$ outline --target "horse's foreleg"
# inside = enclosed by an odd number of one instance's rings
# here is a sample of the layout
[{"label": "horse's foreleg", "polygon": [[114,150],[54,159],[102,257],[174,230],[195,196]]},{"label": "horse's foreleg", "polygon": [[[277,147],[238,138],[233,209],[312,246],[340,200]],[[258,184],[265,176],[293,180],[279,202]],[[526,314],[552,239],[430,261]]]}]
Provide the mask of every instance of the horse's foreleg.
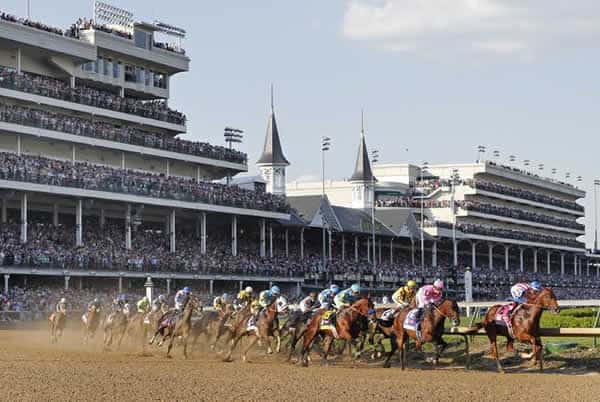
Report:
[{"label": "horse's foreleg", "polygon": [[[168,358],[172,358],[171,357],[170,353],[173,346],[173,345],[175,338],[174,334],[171,334],[170,338],[169,339],[169,344],[168,344],[166,357]],[[164,342],[164,337],[163,340]]]},{"label": "horse's foreleg", "polygon": [[390,337],[390,343],[391,349],[387,356],[383,366],[384,368],[388,368],[391,366],[390,361],[392,357],[398,348],[397,341],[395,334],[394,335],[393,331]]},{"label": "horse's foreleg", "polygon": [[189,335],[185,335],[182,340],[183,342],[183,354],[185,359],[189,358],[188,357],[187,351],[188,339]]},{"label": "horse's foreleg", "polygon": [[401,369],[405,371],[406,361],[406,356],[407,338],[406,333],[402,332],[401,331],[401,336],[397,338],[397,346],[399,347],[400,351]]},{"label": "horse's foreleg", "polygon": [[242,335],[238,335],[233,338],[232,338],[230,342],[230,346],[227,354],[225,358],[224,357],[224,361],[228,362],[232,361],[231,357],[232,353],[240,339]]},{"label": "horse's foreleg", "polygon": [[[323,354],[322,359],[323,357],[323,363],[327,363],[327,361],[328,355],[334,342],[334,338],[331,336],[326,336],[323,349]],[[345,343],[342,349],[342,355],[345,348]]]},{"label": "horse's foreleg", "polygon": [[[248,362],[247,354],[249,351],[259,339],[259,336],[255,335],[252,335],[252,337],[246,348],[244,349],[242,357],[243,362]],[[269,350],[270,348],[270,342],[267,336],[267,342],[269,342]]]},{"label": "horse's foreleg", "polygon": [[498,371],[501,373],[505,373],[501,363],[498,355],[497,340],[497,334],[495,324],[491,323],[486,328],[486,332],[490,342],[490,350],[491,356],[496,362]]}]

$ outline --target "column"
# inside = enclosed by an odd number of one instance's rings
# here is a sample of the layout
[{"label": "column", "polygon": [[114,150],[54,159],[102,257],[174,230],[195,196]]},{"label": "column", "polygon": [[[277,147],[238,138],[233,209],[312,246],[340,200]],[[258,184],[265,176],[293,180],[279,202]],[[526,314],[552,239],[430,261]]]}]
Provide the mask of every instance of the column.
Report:
[{"label": "column", "polygon": [[21,154],[22,148],[22,144],[21,135],[17,135],[17,155],[20,156]]},{"label": "column", "polygon": [[119,90],[119,96],[121,97],[125,97],[125,91],[124,87],[120,87]]},{"label": "column", "polygon": [[474,241],[472,244],[472,268],[475,269],[476,267],[476,244]]},{"label": "column", "polygon": [[1,223],[6,223],[7,221],[7,200],[3,198],[2,197],[1,204]]},{"label": "column", "polygon": [[103,229],[105,225],[106,219],[105,215],[105,211],[102,207],[100,210],[100,212],[99,223],[101,228]]},{"label": "column", "polygon": [[524,250],[523,248],[519,248],[520,262],[520,272],[524,272]]},{"label": "column", "polygon": [[300,257],[302,261],[304,258],[304,232],[305,228],[303,226],[300,231]]},{"label": "column", "polygon": [[382,240],[380,237],[379,242],[379,250],[378,263],[381,264],[382,262]]},{"label": "column", "polygon": [[367,261],[370,262],[371,262],[371,250],[370,241],[370,237],[368,237],[367,240]]},{"label": "column", "polygon": [[75,213],[76,217],[76,246],[79,247],[83,245],[83,241],[82,234],[83,236],[82,218],[82,199],[77,199],[76,205],[76,209]]},{"label": "column", "polygon": [[212,280],[209,280],[209,293],[211,296],[215,293],[213,292],[214,286],[214,280],[210,279]]},{"label": "column", "polygon": [[296,290],[296,295],[297,297],[301,296],[301,284],[300,282],[296,282],[297,287]]},{"label": "column", "polygon": [[412,265],[415,265],[415,247],[414,240],[415,239],[411,238],[411,257]]},{"label": "column", "polygon": [[21,48],[17,48],[16,51],[16,70],[17,74],[21,74],[22,64],[22,55]]},{"label": "column", "polygon": [[83,277],[80,276],[79,279],[79,290],[83,290]]},{"label": "column", "polygon": [[537,257],[538,251],[539,250],[535,249],[533,250],[534,266],[534,272],[537,273],[538,271]]},{"label": "column", "polygon": [[551,274],[551,253],[548,249],[547,254],[547,274]]},{"label": "column", "polygon": [[493,270],[493,251],[494,245],[490,243],[489,245],[488,243],[488,265],[490,270]]},{"label": "column", "polygon": [[273,258],[274,253],[273,250],[273,229],[272,225],[269,225],[269,257],[272,258]]},{"label": "column", "polygon": [[589,263],[590,262],[586,263],[586,276],[588,276],[589,278],[590,274],[590,267]]},{"label": "column", "polygon": [[329,242],[328,247],[328,255],[329,253],[328,259],[331,260],[333,259],[332,252],[332,231],[330,230],[328,230],[328,238]]},{"label": "column", "polygon": [[7,294],[8,294],[9,288],[9,282],[10,274],[4,274],[4,293]]},{"label": "column", "polygon": [[28,201],[27,194],[23,192],[21,199],[21,221],[20,240],[23,244],[27,242],[28,238],[27,232],[28,218],[27,214],[28,206]]},{"label": "column", "polygon": [[58,203],[54,203],[53,206],[53,226],[58,226],[59,224],[59,207]]},{"label": "column", "polygon": [[131,250],[132,246],[132,240],[131,209],[131,205],[127,203],[125,214],[125,247],[127,250]]},{"label": "column", "polygon": [[76,147],[74,143],[72,146],[72,163],[75,163],[76,159]]},{"label": "column", "polygon": [[175,209],[172,209],[170,215],[170,246],[170,252],[175,254],[176,250],[176,223],[175,225],[176,217],[176,213]]},{"label": "column", "polygon": [[69,290],[69,286],[70,276],[65,276],[64,279],[64,290],[68,291]]},{"label": "column", "polygon": [[435,268],[437,267],[437,241],[433,241],[432,246],[432,267]]},{"label": "column", "polygon": [[121,169],[126,169],[126,157],[125,152],[122,152],[121,155]]},{"label": "column", "polygon": [[265,257],[266,255],[266,221],[263,217],[260,222],[260,257]]},{"label": "column", "polygon": [[201,181],[201,173],[200,166],[197,166],[196,169],[196,181],[199,182]]},{"label": "column", "polygon": [[354,256],[355,262],[358,262],[359,258],[359,243],[358,236],[355,235],[354,238]]},{"label": "column", "polygon": [[244,283],[243,281],[239,281],[239,291],[242,291]]},{"label": "column", "polygon": [[390,241],[390,264],[393,264],[393,238],[391,238]]},{"label": "column", "polygon": [[70,78],[70,86],[71,88],[75,88],[76,84],[76,80],[75,76],[71,75]]},{"label": "column", "polygon": [[345,259],[345,237],[342,233],[341,238],[341,258],[343,262]]},{"label": "column", "polygon": [[561,272],[561,276],[564,276],[565,274],[565,257],[564,253],[561,253],[560,256]]},{"label": "column", "polygon": [[289,229],[286,228],[285,231],[285,254],[286,258],[289,258]]},{"label": "column", "polygon": [[453,264],[455,267],[458,266],[458,243],[454,238],[453,240]]},{"label": "column", "polygon": [[574,275],[577,276],[577,264],[578,260],[577,255],[574,255],[573,266],[574,264]]},{"label": "column", "polygon": [[170,162],[168,159],[166,162],[166,176],[167,178],[170,177]]},{"label": "column", "polygon": [[168,296],[171,292],[171,278],[167,278],[166,280],[167,288],[167,294]]},{"label": "column", "polygon": [[236,215],[232,215],[231,226],[231,248],[232,256],[237,256],[237,217]]},{"label": "column", "polygon": [[598,265],[596,265],[596,277],[600,277],[600,266]]},{"label": "column", "polygon": [[206,227],[207,223],[207,217],[206,212],[202,212],[200,216],[200,236],[201,244],[200,251],[202,255],[206,254],[207,248],[207,231]]}]

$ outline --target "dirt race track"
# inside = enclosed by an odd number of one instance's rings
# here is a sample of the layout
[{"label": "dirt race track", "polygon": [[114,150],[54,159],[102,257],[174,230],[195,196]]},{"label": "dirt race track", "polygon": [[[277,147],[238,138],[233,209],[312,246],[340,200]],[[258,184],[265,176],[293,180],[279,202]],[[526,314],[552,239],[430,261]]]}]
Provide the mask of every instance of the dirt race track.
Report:
[{"label": "dirt race track", "polygon": [[69,331],[58,345],[50,345],[46,330],[1,330],[0,335],[0,359],[2,367],[0,400],[13,401],[85,401],[176,400],[183,401],[206,400],[273,400],[277,401],[298,400],[346,400],[475,401],[531,400],[574,401],[600,401],[600,376],[596,371],[577,374],[561,374],[551,369],[542,374],[535,372],[522,372],[500,375],[490,370],[477,369],[470,371],[453,367],[432,370],[412,368],[402,372],[399,368],[383,369],[377,365],[342,363],[326,367],[314,362],[308,369],[282,362],[279,357],[255,354],[251,363],[242,363],[237,354],[233,363],[223,363],[216,354],[196,351],[191,359],[184,361],[180,348],[174,349],[174,359],[165,359],[165,349],[152,349],[145,355],[129,347],[122,351],[102,352],[99,345],[82,346],[79,335]]}]

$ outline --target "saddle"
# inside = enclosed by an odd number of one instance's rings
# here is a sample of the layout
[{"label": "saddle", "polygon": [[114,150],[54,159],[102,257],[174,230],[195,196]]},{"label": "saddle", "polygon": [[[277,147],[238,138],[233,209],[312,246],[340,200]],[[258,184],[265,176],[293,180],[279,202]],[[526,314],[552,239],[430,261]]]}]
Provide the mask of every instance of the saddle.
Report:
[{"label": "saddle", "polygon": [[422,310],[424,309],[419,308],[415,308],[410,310],[408,314],[407,314],[403,323],[403,329],[415,331],[418,340],[421,341],[422,337],[421,336],[421,326]]}]

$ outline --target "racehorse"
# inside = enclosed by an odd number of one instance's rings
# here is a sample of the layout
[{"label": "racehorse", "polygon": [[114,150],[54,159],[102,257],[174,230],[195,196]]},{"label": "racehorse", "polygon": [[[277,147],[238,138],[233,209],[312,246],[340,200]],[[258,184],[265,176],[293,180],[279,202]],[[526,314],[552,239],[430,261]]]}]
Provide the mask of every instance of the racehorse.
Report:
[{"label": "racehorse", "polygon": [[55,343],[59,340],[57,339],[62,336],[66,323],[66,316],[64,312],[53,312],[49,317],[49,325],[50,331],[51,343]]},{"label": "racehorse", "polygon": [[109,314],[104,323],[104,331],[103,344],[106,351],[112,344],[114,338],[117,337],[117,349],[120,347],[128,325],[128,317],[121,309],[117,309]]},{"label": "racehorse", "polygon": [[[210,340],[212,333],[218,333],[218,329],[220,324],[221,317],[218,311],[202,311],[199,319],[192,324],[191,335],[192,338],[191,343],[192,350],[194,349],[197,343],[199,337],[203,334]],[[211,344],[211,349],[215,346]]]},{"label": "racehorse", "polygon": [[82,317],[83,331],[83,343],[86,344],[90,339],[94,338],[96,332],[99,326],[100,322],[100,308],[94,305],[93,308],[88,310]]},{"label": "racehorse", "polygon": [[547,309],[557,314],[561,311],[556,298],[551,288],[547,287],[536,294],[532,290],[528,291],[527,296],[528,301],[518,307],[514,310],[510,319],[512,326],[512,335],[506,325],[498,325],[495,320],[497,310],[503,306],[499,305],[492,306],[488,311],[482,322],[478,323],[474,328],[470,329],[467,333],[473,333],[484,327],[489,340],[492,357],[496,360],[498,371],[504,374],[504,370],[498,356],[498,351],[496,339],[498,335],[507,337],[507,352],[514,352],[514,339],[532,344],[532,354],[534,365],[538,363],[541,372],[543,369],[543,351],[541,339],[539,335],[539,323],[543,310]]},{"label": "racehorse", "polygon": [[267,341],[267,354],[271,354],[272,351],[270,338],[278,331],[277,324],[277,315],[281,307],[276,298],[265,308],[259,313],[256,322],[255,328],[248,329],[248,322],[252,316],[252,314],[246,316],[238,322],[231,330],[232,336],[229,349],[224,361],[230,362],[232,353],[241,338],[245,336],[252,337],[243,353],[242,361],[247,362],[247,353],[257,341]]},{"label": "racehorse", "polygon": [[160,319],[167,313],[168,307],[166,303],[162,303],[160,307],[156,310],[152,311],[145,316],[143,322],[143,338],[146,342],[149,333],[155,333],[159,328],[160,323]]},{"label": "racehorse", "polygon": [[439,356],[447,346],[447,344],[442,337],[444,329],[444,323],[446,318],[452,320],[452,326],[458,326],[460,322],[460,318],[458,305],[455,300],[446,299],[437,304],[432,304],[426,307],[421,320],[421,326],[419,335],[415,330],[403,328],[406,317],[412,309],[408,308],[401,310],[394,320],[392,330],[389,334],[391,339],[391,349],[384,364],[386,368],[390,368],[390,359],[399,347],[401,354],[401,366],[403,371],[405,369],[406,359],[406,353],[405,349],[407,338],[412,338],[415,342],[417,350],[421,350],[422,344],[431,342],[435,344],[435,356],[433,361],[435,365],[439,364]]},{"label": "racehorse", "polygon": [[300,310],[293,310],[290,314],[288,319],[280,331],[281,338],[289,334],[291,338],[289,344],[289,348],[288,361],[291,359],[296,348],[297,343],[302,337],[305,331],[306,325],[312,316],[312,313],[304,313]]},{"label": "racehorse", "polygon": [[344,339],[344,345],[342,351],[347,343],[351,348],[351,342],[359,336],[363,330],[374,307],[373,303],[370,298],[362,298],[350,306],[337,313],[335,320],[331,328],[327,329],[321,328],[321,320],[326,311],[318,311],[307,325],[304,335],[302,351],[302,366],[308,366],[308,358],[310,350],[318,335],[325,335],[325,344],[323,350],[323,359],[326,363],[328,354],[334,339]]},{"label": "racehorse", "polygon": [[187,348],[189,335],[190,335],[192,326],[191,319],[194,312],[199,305],[199,301],[195,297],[187,296],[187,299],[184,303],[183,313],[175,317],[173,325],[166,328],[166,335],[164,335],[163,340],[167,337],[169,337],[169,342],[167,352],[167,357],[171,359],[170,351],[172,350],[174,339],[180,337],[183,344],[183,350],[184,358],[188,359]]}]

